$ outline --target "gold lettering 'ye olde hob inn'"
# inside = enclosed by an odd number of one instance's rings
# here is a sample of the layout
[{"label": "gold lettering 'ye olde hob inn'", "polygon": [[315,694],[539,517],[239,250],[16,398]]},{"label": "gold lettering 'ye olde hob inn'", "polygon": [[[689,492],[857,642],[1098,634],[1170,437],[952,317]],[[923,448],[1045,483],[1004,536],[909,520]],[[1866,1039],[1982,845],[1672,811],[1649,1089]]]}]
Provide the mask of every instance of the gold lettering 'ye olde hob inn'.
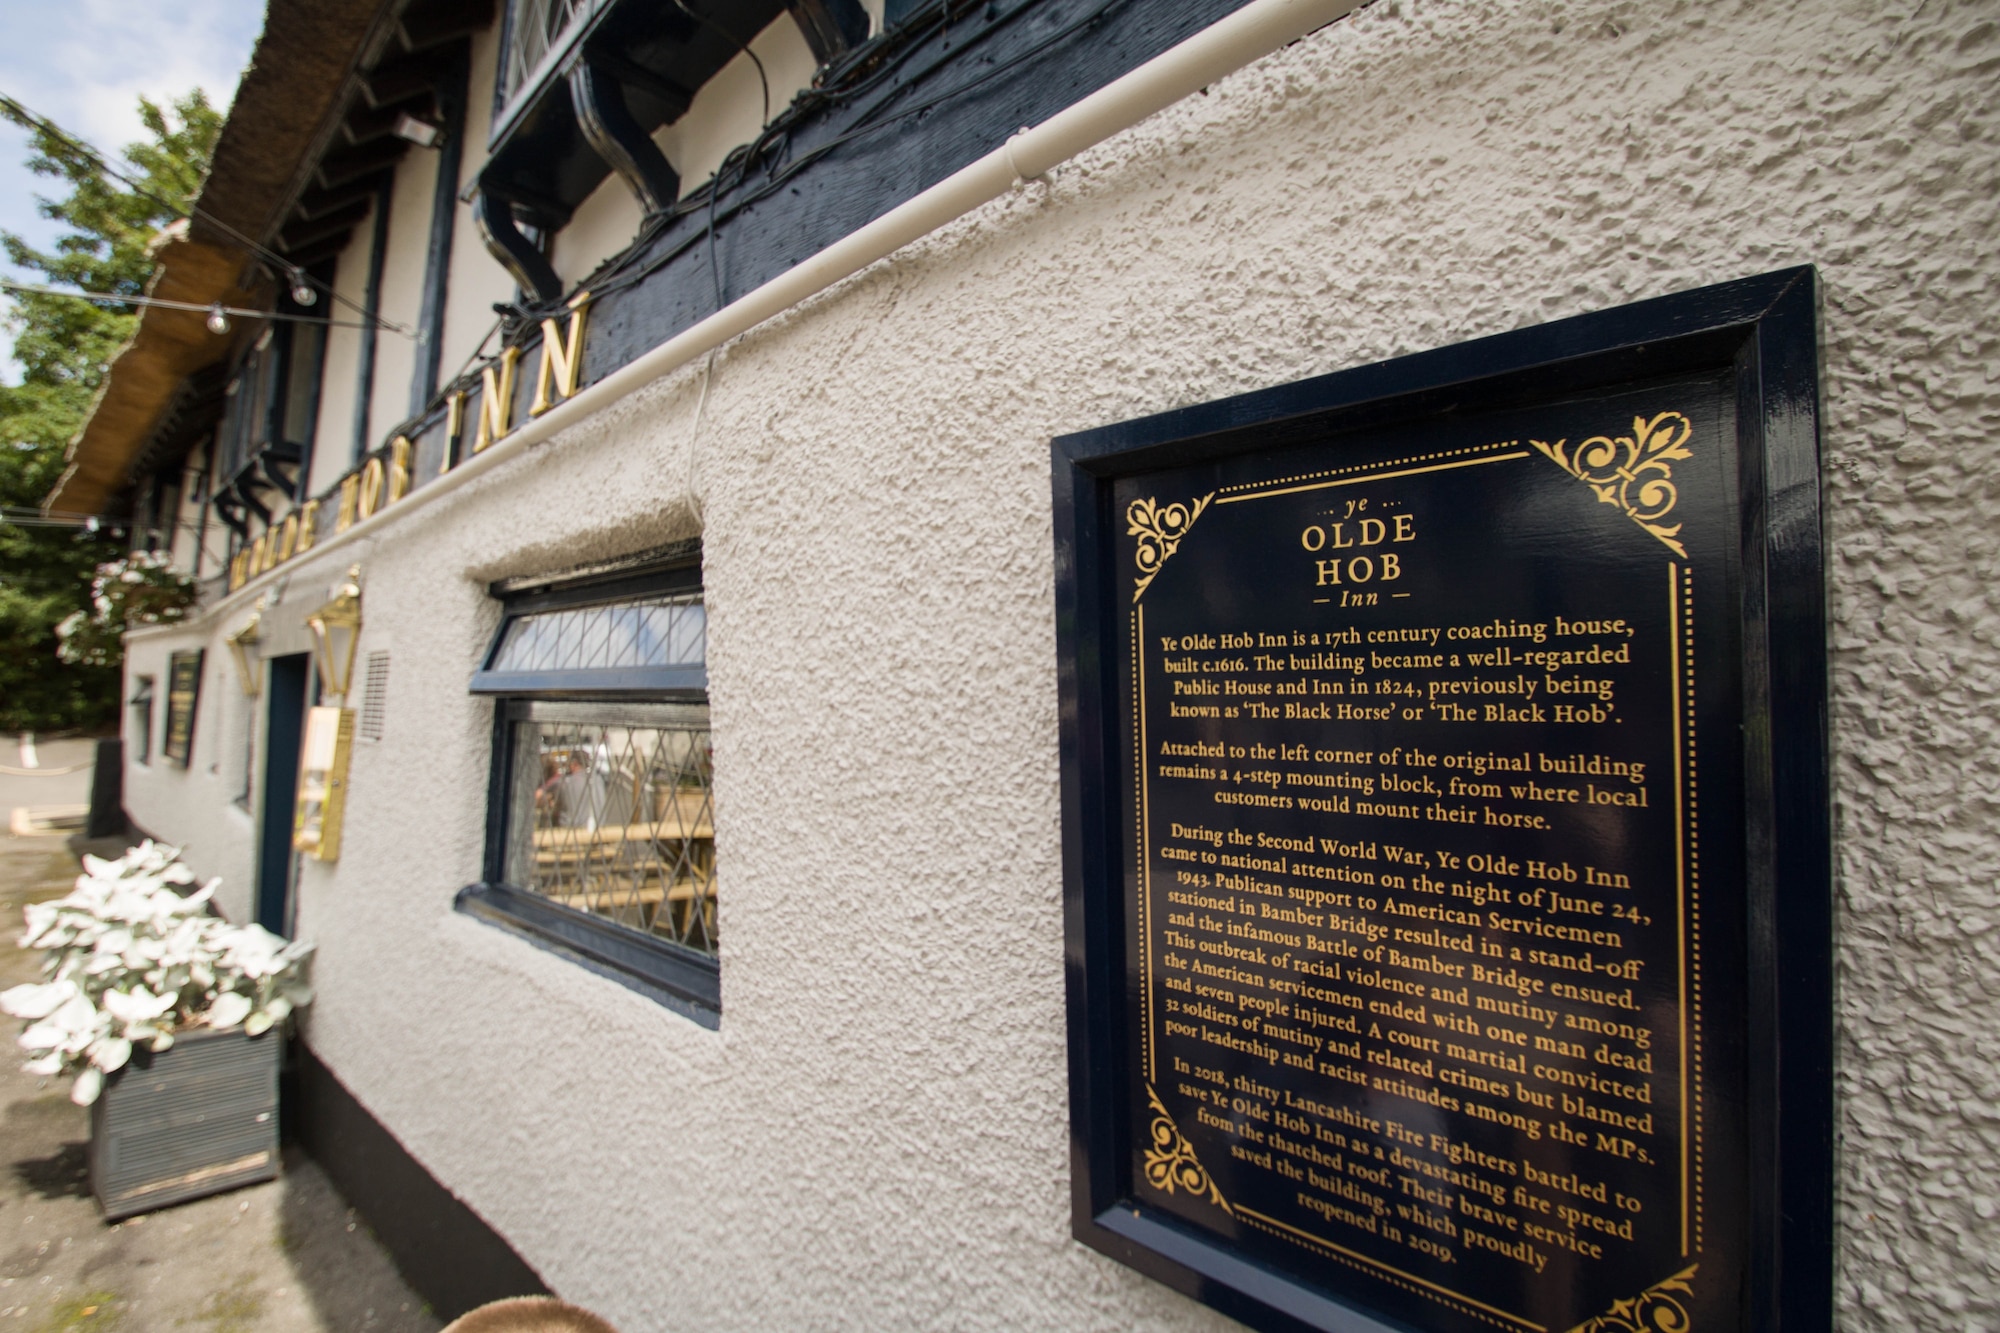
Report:
[{"label": "gold lettering 'ye olde hob inn'", "polygon": [[314,941],[316,1000],[291,1039],[283,1118],[442,1317],[502,1296],[553,1291],[626,1329],[1219,1329],[1548,1333],[1967,1329],[2000,1325],[1991,1165],[2000,964],[1989,945],[2000,746],[1990,526],[1998,28],[1985,5],[1695,7],[1403,0],[333,0],[271,9],[191,216],[161,240],[146,309],[46,505],[118,526],[199,587],[189,616],[126,636],[121,815],[213,877],[224,914]]}]

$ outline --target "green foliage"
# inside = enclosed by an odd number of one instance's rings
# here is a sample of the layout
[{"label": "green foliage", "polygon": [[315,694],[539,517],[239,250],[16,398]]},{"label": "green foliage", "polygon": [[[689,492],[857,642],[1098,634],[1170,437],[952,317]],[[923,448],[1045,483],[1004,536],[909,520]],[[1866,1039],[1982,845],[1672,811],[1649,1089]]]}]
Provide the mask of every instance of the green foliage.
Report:
[{"label": "green foliage", "polygon": [[55,627],[60,643],[58,654],[64,663],[81,666],[117,666],[122,660],[122,637],[129,627],[163,624],[181,620],[197,598],[193,576],[174,568],[167,552],[136,552],[122,559],[99,565],[91,584],[91,610],[75,610]]},{"label": "green foliage", "polygon": [[[95,565],[118,554],[118,544],[105,535],[57,527],[26,527],[0,520],[0,729],[50,730],[98,725],[113,713],[120,675],[115,667],[64,667],[57,659],[56,625],[84,604]],[[82,411],[66,400],[75,396],[71,389],[40,383],[24,383],[18,387],[0,386],[0,504],[15,510],[34,510],[52,488],[62,467],[62,448],[80,423]]]},{"label": "green foliage", "polygon": [[[0,102],[0,113],[31,131],[30,169],[67,187],[65,196],[40,200],[41,215],[65,225],[51,249],[38,250],[16,234],[0,232],[0,245],[15,264],[36,271],[52,284],[97,292],[140,295],[153,269],[151,247],[161,228],[183,212],[198,190],[223,119],[199,89],[164,108],[142,97],[139,110],[150,139],[128,146],[116,169],[137,187],[108,178],[85,152]],[[56,626],[77,611],[90,612],[90,582],[98,566],[122,554],[109,532],[11,523],[0,517],[0,730],[102,726],[115,715],[119,664],[65,665],[58,661]],[[66,448],[84,422],[112,357],[136,328],[136,307],[102,306],[71,298],[15,293],[8,316],[21,383],[0,386],[0,515],[37,511],[61,475]]]}]

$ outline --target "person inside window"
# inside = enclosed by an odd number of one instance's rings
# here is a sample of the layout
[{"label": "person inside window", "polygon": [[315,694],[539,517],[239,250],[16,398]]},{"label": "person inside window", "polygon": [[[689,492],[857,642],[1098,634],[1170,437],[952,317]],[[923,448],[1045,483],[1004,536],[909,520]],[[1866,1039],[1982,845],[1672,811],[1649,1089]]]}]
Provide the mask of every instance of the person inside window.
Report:
[{"label": "person inside window", "polygon": [[541,784],[536,793],[536,806],[553,814],[553,827],[591,829],[598,827],[606,802],[606,786],[603,776],[597,772],[587,751],[571,750],[557,766],[557,772]]}]

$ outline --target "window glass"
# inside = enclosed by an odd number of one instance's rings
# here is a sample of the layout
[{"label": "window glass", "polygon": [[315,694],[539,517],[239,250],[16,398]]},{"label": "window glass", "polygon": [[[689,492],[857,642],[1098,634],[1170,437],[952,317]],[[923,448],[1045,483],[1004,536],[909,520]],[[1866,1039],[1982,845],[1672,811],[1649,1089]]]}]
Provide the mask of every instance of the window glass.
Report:
[{"label": "window glass", "polygon": [[546,673],[646,667],[701,666],[705,660],[705,611],[699,594],[683,594],[603,606],[520,615],[511,618],[489,669],[494,672]]},{"label": "window glass", "polygon": [[537,702],[510,709],[511,782],[508,797],[505,881],[559,904],[706,954],[716,952],[716,881],[711,791],[712,757],[706,704],[606,705]]},{"label": "window glass", "polygon": [[507,47],[504,53],[499,88],[501,105],[508,103],[533,76],[551,49],[567,31],[571,24],[594,9],[593,0],[510,0],[507,27]]},{"label": "window glass", "polygon": [[311,445],[316,421],[325,336],[324,326],[300,323],[291,328],[285,404],[281,432],[282,441],[302,446]]},{"label": "window glass", "polygon": [[245,361],[245,375],[248,389],[254,395],[248,407],[246,423],[248,436],[246,458],[271,444],[272,412],[278,389],[282,359],[274,350],[273,332],[269,327],[257,344],[255,353]]},{"label": "window glass", "polygon": [[712,748],[706,688],[706,619],[697,565],[683,556],[674,563],[564,588],[541,587],[512,594],[498,632],[468,688],[496,698],[495,747],[486,857],[481,881],[460,891],[457,908],[532,938],[708,1027],[719,1026],[721,1009]]},{"label": "window glass", "polygon": [[247,407],[251,394],[246,392],[247,376],[240,374],[230,381],[225,392],[225,406],[217,436],[220,448],[218,482],[225,482],[233,478],[247,456],[245,440],[247,433]]}]

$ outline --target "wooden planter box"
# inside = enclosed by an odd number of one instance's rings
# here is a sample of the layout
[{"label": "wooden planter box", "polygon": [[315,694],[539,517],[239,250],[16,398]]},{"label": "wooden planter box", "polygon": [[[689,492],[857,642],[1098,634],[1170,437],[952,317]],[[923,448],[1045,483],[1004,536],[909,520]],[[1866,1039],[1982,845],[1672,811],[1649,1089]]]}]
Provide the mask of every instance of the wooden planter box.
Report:
[{"label": "wooden planter box", "polygon": [[92,1109],[89,1161],[91,1186],[110,1221],[276,1177],[279,1164],[277,1084],[283,1039],[271,1031],[254,1038],[238,1030],[184,1034],[165,1052],[135,1051],[129,1064],[109,1079]]}]

